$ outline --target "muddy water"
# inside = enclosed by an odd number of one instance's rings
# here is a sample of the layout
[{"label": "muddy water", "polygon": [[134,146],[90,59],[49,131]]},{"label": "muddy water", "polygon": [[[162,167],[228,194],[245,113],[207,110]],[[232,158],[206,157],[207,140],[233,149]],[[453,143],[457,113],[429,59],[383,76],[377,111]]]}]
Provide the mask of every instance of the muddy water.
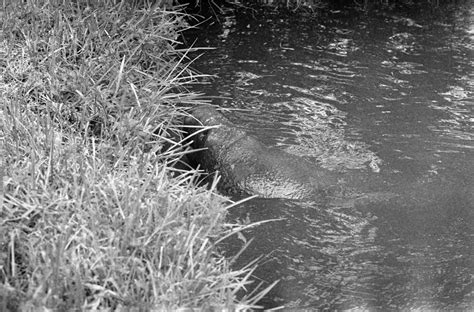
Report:
[{"label": "muddy water", "polygon": [[[474,307],[474,45],[474,6],[466,2],[435,10],[428,8],[406,11],[378,11],[367,14],[349,9],[330,10],[310,15],[281,15],[268,10],[264,13],[257,11],[253,15],[234,13],[222,18],[222,23],[200,28],[198,45],[217,47],[200,58],[195,64],[201,71],[219,77],[198,88],[212,97],[215,104],[228,109],[227,116],[266,143],[307,158],[329,169],[343,172],[349,180],[359,181],[354,189],[341,195],[305,201],[257,199],[233,209],[231,218],[246,218],[251,221],[278,219],[246,233],[246,237],[255,239],[239,260],[242,264],[260,255],[261,261],[254,278],[267,284],[279,279],[279,283],[262,302],[266,306],[314,310],[357,309],[376,311],[399,310],[468,310]],[[243,243],[237,240],[228,246],[230,254]]]}]

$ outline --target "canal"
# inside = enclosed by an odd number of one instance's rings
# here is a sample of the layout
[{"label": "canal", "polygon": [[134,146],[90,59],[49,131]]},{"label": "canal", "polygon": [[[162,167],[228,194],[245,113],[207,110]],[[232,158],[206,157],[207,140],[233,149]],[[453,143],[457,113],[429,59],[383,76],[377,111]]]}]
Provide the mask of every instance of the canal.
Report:
[{"label": "canal", "polygon": [[[355,187],[328,198],[299,201],[275,199],[255,199],[232,209],[230,217],[254,222],[275,219],[243,234],[253,241],[236,263],[240,266],[260,256],[254,279],[264,285],[280,280],[262,302],[267,308],[283,306],[288,309],[327,310],[360,309],[374,311],[401,310],[468,310],[474,306],[474,34],[474,5],[469,0],[439,7],[429,6],[409,10],[395,9],[364,11],[353,8],[328,8],[310,13],[282,13],[272,9],[233,11],[221,17],[221,23],[202,24],[193,36],[199,37],[196,45],[211,47],[193,65],[203,73],[215,75],[207,84],[197,86],[234,122],[267,144],[305,158],[330,170],[342,172]],[[237,239],[227,246],[229,256],[242,246],[243,241]]]}]

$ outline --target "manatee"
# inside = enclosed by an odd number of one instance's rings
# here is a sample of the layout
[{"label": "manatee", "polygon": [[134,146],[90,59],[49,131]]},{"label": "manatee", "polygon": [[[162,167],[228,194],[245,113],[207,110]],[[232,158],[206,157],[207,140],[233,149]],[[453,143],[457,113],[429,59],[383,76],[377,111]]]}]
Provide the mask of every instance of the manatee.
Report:
[{"label": "manatee", "polygon": [[[337,186],[338,178],[336,173],[320,167],[303,158],[288,153],[280,149],[268,147],[256,138],[238,127],[212,106],[200,106],[191,110],[190,115],[183,122],[192,142],[191,147],[199,150],[187,155],[193,165],[198,165],[209,173],[219,172],[220,177],[218,189],[229,194],[242,193],[267,198],[306,199],[326,193]],[[213,127],[207,130],[199,132],[200,126]]]}]

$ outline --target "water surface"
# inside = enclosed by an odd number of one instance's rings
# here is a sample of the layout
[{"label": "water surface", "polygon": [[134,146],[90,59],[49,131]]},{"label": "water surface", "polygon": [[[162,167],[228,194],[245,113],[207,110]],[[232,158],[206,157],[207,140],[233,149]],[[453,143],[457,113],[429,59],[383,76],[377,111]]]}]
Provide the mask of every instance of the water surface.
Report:
[{"label": "water surface", "polygon": [[[362,12],[342,9],[304,15],[282,15],[269,10],[251,15],[235,13],[223,18],[223,23],[201,27],[198,44],[216,47],[198,60],[196,65],[201,71],[219,77],[198,89],[215,98],[214,103],[228,110],[227,116],[267,144],[307,158],[331,170],[342,172],[359,183],[349,194],[305,201],[258,199],[233,209],[231,217],[251,220],[280,219],[245,233],[255,240],[240,259],[242,264],[258,256],[263,256],[254,279],[268,283],[281,280],[263,302],[268,307],[281,306],[312,310],[322,309],[409,310],[468,310],[474,307],[474,81],[473,65],[474,29],[473,7],[464,2],[436,10]],[[237,249],[243,243],[237,240],[233,243]]]}]

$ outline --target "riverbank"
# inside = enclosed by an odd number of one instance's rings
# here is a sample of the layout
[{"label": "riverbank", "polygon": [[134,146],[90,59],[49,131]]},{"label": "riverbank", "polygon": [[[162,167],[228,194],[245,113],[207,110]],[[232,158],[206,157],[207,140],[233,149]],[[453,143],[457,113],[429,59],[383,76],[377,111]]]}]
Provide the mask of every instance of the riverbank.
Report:
[{"label": "riverbank", "polygon": [[36,0],[21,4],[4,4],[1,12],[0,63],[2,186],[0,220],[0,310],[156,310],[217,309],[242,310],[256,305],[259,295],[237,299],[237,293],[249,282],[252,266],[235,271],[230,268],[231,259],[224,258],[215,245],[247,225],[225,223],[226,213],[233,203],[217,194],[214,188],[206,189],[197,185],[197,171],[177,173],[173,166],[185,151],[179,144],[179,121],[186,115],[185,108],[201,104],[200,96],[187,91],[186,86],[201,77],[189,68],[188,51],[177,50],[179,34],[187,27],[185,14],[180,11],[155,8],[140,8],[112,1],[97,1],[93,4],[63,4],[69,2]]}]

